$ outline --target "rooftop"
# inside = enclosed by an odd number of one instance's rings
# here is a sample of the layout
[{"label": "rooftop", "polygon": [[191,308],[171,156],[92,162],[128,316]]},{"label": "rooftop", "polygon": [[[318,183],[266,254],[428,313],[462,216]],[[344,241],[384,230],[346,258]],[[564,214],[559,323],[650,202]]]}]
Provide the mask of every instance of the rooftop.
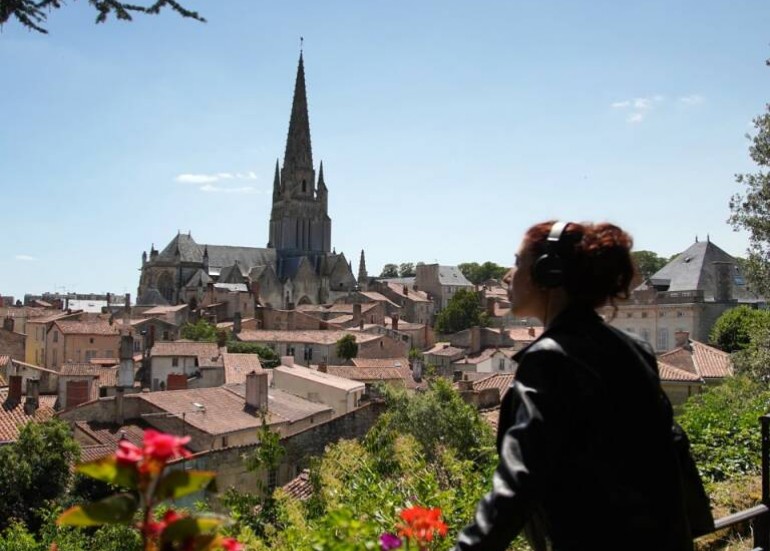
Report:
[{"label": "rooftop", "polygon": [[353,381],[341,377],[300,366],[296,366],[290,367],[282,365],[273,369],[274,373],[284,373],[290,376],[302,378],[309,381],[343,390],[349,392],[360,390],[364,390],[364,385],[358,382]]},{"label": "rooftop", "polygon": [[280,330],[244,330],[236,336],[240,341],[249,342],[276,342],[322,344],[331,345],[336,343],[339,339],[345,335],[350,334],[354,335],[357,343],[369,342],[381,338],[381,336],[358,332],[353,332],[341,330],[300,330],[296,331]]},{"label": "rooftop", "polygon": [[24,404],[26,397],[22,396],[20,402],[15,404],[8,403],[8,389],[3,387],[0,391],[0,443],[17,441],[21,427],[31,421],[42,422],[51,418],[54,416],[54,404],[57,396],[39,395],[39,407],[31,414],[27,414],[24,409]]}]

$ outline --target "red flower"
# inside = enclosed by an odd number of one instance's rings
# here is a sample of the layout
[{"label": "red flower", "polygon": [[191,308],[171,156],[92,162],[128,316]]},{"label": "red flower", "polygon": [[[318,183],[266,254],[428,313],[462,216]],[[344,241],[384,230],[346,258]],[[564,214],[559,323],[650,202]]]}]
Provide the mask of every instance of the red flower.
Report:
[{"label": "red flower", "polygon": [[143,457],[141,448],[126,440],[121,440],[118,444],[118,448],[116,455],[117,463],[125,465],[134,465],[140,461]]},{"label": "red flower", "polygon": [[230,537],[226,537],[228,538],[224,538],[220,541],[222,549],[226,551],[243,551],[244,546],[234,538]]},{"label": "red flower", "polygon": [[420,547],[427,543],[432,541],[435,535],[441,536],[445,536],[447,532],[447,525],[441,521],[441,511],[438,507],[430,509],[417,506],[412,507],[401,511],[400,516],[404,523],[399,526],[399,535],[408,539],[416,541]]},{"label": "red flower", "polygon": [[190,436],[180,437],[159,432],[152,429],[147,429],[144,433],[143,451],[145,458],[157,461],[163,462],[180,457],[188,457],[192,454],[182,446],[190,441]]},{"label": "red flower", "polygon": [[169,509],[164,514],[163,518],[163,522],[167,525],[171,524],[176,521],[185,517],[173,510]]},{"label": "red flower", "polygon": [[157,521],[152,520],[141,526],[142,532],[151,537],[156,538],[160,536],[167,526],[185,517],[173,510],[166,511],[161,520]]}]

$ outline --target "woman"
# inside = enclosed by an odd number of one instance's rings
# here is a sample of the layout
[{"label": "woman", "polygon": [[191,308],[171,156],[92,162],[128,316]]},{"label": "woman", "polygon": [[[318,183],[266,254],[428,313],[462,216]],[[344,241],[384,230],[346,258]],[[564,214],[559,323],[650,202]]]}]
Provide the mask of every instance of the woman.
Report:
[{"label": "woman", "polygon": [[494,476],[493,489],[478,505],[475,522],[460,532],[456,550],[504,550],[522,529],[535,549],[560,551],[593,550],[692,550],[693,544],[685,510],[680,467],[672,437],[672,409],[661,389],[654,355],[648,345],[606,324],[594,310],[619,298],[627,298],[634,270],[630,254],[631,236],[612,224],[579,224],[550,221],[536,225],[527,231],[512,269],[506,277],[515,316],[540,318],[546,329],[541,337],[515,357],[519,365],[516,380],[502,402],[497,442],[500,462]]}]

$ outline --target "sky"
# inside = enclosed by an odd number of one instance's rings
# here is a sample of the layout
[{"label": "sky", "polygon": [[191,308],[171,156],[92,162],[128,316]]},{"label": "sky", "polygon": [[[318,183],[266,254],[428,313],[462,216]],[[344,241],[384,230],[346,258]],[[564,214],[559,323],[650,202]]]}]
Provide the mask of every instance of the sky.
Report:
[{"label": "sky", "polygon": [[707,1],[474,1],[440,0],[371,2],[333,0],[182,2],[208,19],[204,24],[169,13],[95,25],[95,11],[83,0],[49,13],[47,35],[31,32],[11,20],[0,31],[0,62],[3,108],[0,112],[0,186],[4,205],[0,257],[0,295],[51,292],[136,293],[142,251],[163,247],[181,230],[201,243],[263,247],[267,244],[274,165],[284,150],[302,35],[314,161],[323,161],[334,247],[357,265],[363,248],[370,276],[390,262],[512,262],[521,236],[531,224],[550,219],[615,222],[633,234],[636,248],[670,256],[707,237],[732,255],[744,255],[748,237],[727,225],[729,197],[741,191],[733,175],[757,170],[747,155],[752,122],[770,100],[770,3],[759,0]]}]

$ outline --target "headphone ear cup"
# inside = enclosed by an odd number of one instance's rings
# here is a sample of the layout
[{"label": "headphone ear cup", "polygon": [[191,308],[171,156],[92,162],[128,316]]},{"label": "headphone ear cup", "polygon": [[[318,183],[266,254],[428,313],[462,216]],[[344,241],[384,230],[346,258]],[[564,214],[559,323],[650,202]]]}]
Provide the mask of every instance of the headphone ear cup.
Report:
[{"label": "headphone ear cup", "polygon": [[544,254],[537,259],[533,266],[533,278],[536,283],[545,288],[552,288],[559,287],[563,282],[563,263],[559,256],[552,254]]}]

